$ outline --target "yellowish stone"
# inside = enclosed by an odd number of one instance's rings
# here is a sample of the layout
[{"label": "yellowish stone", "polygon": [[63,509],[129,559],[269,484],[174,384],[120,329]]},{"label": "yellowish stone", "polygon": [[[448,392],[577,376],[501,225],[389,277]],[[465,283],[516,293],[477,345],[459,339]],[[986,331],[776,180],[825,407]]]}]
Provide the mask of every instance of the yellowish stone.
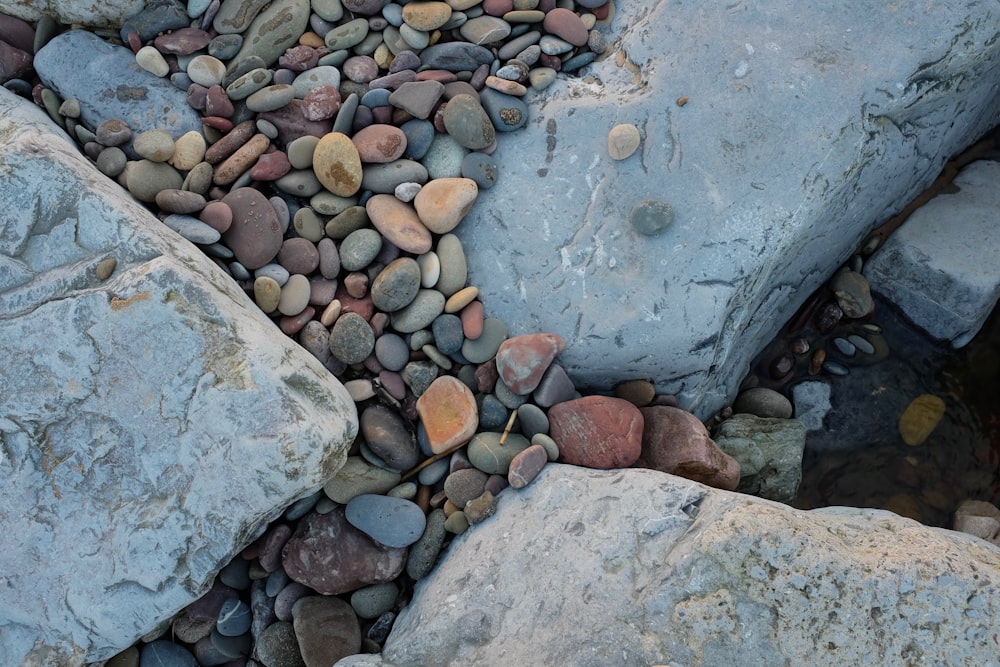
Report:
[{"label": "yellowish stone", "polygon": [[174,167],[179,170],[188,171],[192,169],[198,164],[203,161],[206,150],[206,143],[204,137],[200,132],[194,131],[190,131],[177,139],[174,145],[174,153],[168,162]]},{"label": "yellowish stone", "polygon": [[478,193],[478,186],[474,180],[466,178],[439,178],[430,181],[421,188],[413,202],[421,222],[433,233],[442,234],[448,233],[457,226],[475,203]]},{"label": "yellowish stone", "polygon": [[420,1],[407,3],[403,8],[402,17],[405,23],[416,30],[423,31],[432,31],[446,24],[451,17],[452,9],[447,3],[435,1]]},{"label": "yellowish stone", "polygon": [[319,181],[329,192],[341,197],[349,197],[357,193],[360,188],[363,174],[360,156],[350,137],[340,132],[331,132],[322,137],[316,146],[313,155],[313,169]]},{"label": "yellowish stone", "polygon": [[641,140],[640,134],[637,127],[631,124],[620,124],[612,128],[608,136],[608,151],[611,158],[615,160],[622,160],[626,159],[636,152],[640,144]]},{"label": "yellowish stone", "polygon": [[911,446],[917,446],[925,441],[943,417],[945,412],[945,403],[940,397],[929,394],[923,394],[914,399],[904,411],[899,420],[898,429],[904,441]]}]

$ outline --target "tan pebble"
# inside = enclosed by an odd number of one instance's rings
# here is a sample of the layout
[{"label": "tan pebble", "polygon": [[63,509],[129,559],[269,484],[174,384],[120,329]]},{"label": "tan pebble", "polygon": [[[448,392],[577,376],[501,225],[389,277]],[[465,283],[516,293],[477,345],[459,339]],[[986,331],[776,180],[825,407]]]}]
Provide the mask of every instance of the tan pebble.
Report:
[{"label": "tan pebble", "polygon": [[655,397],[655,387],[653,383],[648,380],[630,380],[619,383],[614,387],[614,396],[628,401],[634,405],[641,408],[650,404]]},{"label": "tan pebble", "polygon": [[360,190],[363,173],[360,155],[350,137],[338,132],[332,132],[323,136],[315,147],[313,155],[313,169],[317,178],[326,189],[335,195],[342,197],[350,197]]},{"label": "tan pebble", "polygon": [[455,293],[446,300],[444,312],[451,314],[459,312],[477,298],[478,294],[478,288],[474,286],[468,286]]},{"label": "tan pebble", "polygon": [[940,397],[930,394],[924,394],[915,398],[904,411],[899,420],[898,429],[904,441],[911,446],[916,446],[921,444],[926,440],[945,414],[945,403]]},{"label": "tan pebble", "polygon": [[608,135],[608,142],[607,142],[609,154],[613,160],[623,160],[634,154],[639,147],[641,139],[638,128],[634,125],[630,124],[619,124],[612,128]]},{"label": "tan pebble", "polygon": [[321,315],[320,322],[325,326],[329,327],[333,325],[339,317],[343,306],[339,300],[335,299],[328,304]]},{"label": "tan pebble", "polygon": [[373,196],[366,202],[365,209],[374,227],[389,241],[402,250],[418,255],[430,250],[433,242],[430,230],[423,223],[414,207],[397,199],[393,195],[379,194]]},{"label": "tan pebble", "polygon": [[437,254],[433,251],[429,251],[417,257],[417,261],[421,274],[421,286],[424,288],[431,288],[435,286],[440,276],[440,260]]},{"label": "tan pebble", "polygon": [[389,68],[394,58],[392,52],[384,42],[378,46],[372,56],[381,71]]},{"label": "tan pebble", "polygon": [[686,96],[682,96],[682,97],[677,98],[676,103],[678,107],[682,107],[686,105],[690,99]]},{"label": "tan pebble", "polygon": [[163,56],[152,46],[143,46],[135,55],[136,63],[143,69],[153,74],[158,77],[165,77],[169,72],[169,66]]},{"label": "tan pebble", "polygon": [[277,309],[282,314],[288,316],[295,316],[302,312],[308,305],[310,294],[310,285],[309,280],[305,275],[299,274],[292,274],[286,282],[281,288],[280,296]]},{"label": "tan pebble", "polygon": [[457,226],[475,203],[478,193],[478,186],[474,180],[466,178],[440,178],[429,181],[421,188],[414,199],[413,203],[421,222],[433,233],[442,234],[448,233]]},{"label": "tan pebble", "polygon": [[460,509],[456,504],[449,499],[446,499],[442,507],[446,517],[450,516],[456,512]]},{"label": "tan pebble", "polygon": [[154,162],[168,162],[173,155],[175,148],[175,141],[168,131],[160,129],[152,129],[140,133],[135,136],[133,142],[133,148],[139,156]]},{"label": "tan pebble", "polygon": [[374,397],[375,393],[372,381],[367,379],[356,379],[344,382],[344,387],[348,392],[354,402],[358,403]]},{"label": "tan pebble", "polygon": [[506,94],[520,97],[526,95],[527,89],[525,86],[515,81],[508,80],[494,76],[488,76],[484,84],[490,88]]},{"label": "tan pebble", "polygon": [[265,151],[270,144],[270,140],[266,135],[258,133],[215,168],[213,182],[217,185],[229,185],[236,181],[244,172],[248,170]]},{"label": "tan pebble", "polygon": [[402,17],[404,22],[415,30],[428,32],[439,28],[447,23],[452,14],[452,8],[448,3],[436,1],[420,1],[407,3],[403,8]]},{"label": "tan pebble", "polygon": [[281,287],[279,283],[272,278],[267,276],[260,276],[255,279],[253,287],[254,291],[254,299],[260,309],[267,314],[274,313],[277,309],[281,294]]},{"label": "tan pebble", "polygon": [[113,273],[117,264],[117,260],[114,258],[108,258],[103,260],[97,265],[95,273],[97,278],[102,281],[108,279]]},{"label": "tan pebble", "polygon": [[441,376],[434,380],[427,389],[416,401],[416,410],[426,431],[429,447],[433,453],[438,454],[447,452],[469,441],[475,433],[478,426],[478,412],[475,398],[471,391],[464,383],[453,376]]},{"label": "tan pebble", "polygon": [[177,169],[184,171],[188,171],[192,169],[204,159],[206,148],[206,143],[204,137],[200,132],[194,131],[190,131],[183,135],[175,141],[173,155],[168,162]]},{"label": "tan pebble", "polygon": [[307,46],[314,48],[318,48],[325,47],[325,43],[324,39],[314,32],[308,31],[300,35],[299,42],[300,45]]}]

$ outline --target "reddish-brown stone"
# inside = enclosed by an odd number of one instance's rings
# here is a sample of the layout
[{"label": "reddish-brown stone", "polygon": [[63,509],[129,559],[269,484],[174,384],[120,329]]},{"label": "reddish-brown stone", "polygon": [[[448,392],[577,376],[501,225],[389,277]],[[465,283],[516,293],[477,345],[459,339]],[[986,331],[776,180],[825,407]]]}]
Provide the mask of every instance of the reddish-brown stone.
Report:
[{"label": "reddish-brown stone", "polygon": [[295,532],[283,549],[282,560],[285,571],[292,580],[307,586],[323,595],[340,595],[371,584],[393,581],[402,571],[406,565],[407,549],[386,547],[377,543],[348,522],[345,515],[345,508],[341,506],[325,514],[310,514],[300,522]]},{"label": "reddish-brown stone", "polygon": [[673,474],[718,488],[733,490],[737,488],[740,477],[740,467],[737,461],[725,453],[712,441],[706,428],[693,414],[678,408],[663,406],[641,408],[644,421],[640,466]]},{"label": "reddish-brown stone", "polygon": [[155,48],[163,54],[188,55],[207,46],[212,38],[208,33],[200,29],[188,27],[175,30],[168,33],[159,35],[154,41]]},{"label": "reddish-brown stone", "polygon": [[506,386],[515,394],[526,395],[532,392],[538,385],[544,373],[555,358],[565,347],[565,341],[559,336],[549,333],[537,333],[518,336],[505,340],[499,347],[496,357],[497,369]]},{"label": "reddish-brown stone", "polygon": [[605,396],[593,395],[556,404],[549,409],[550,435],[559,447],[561,461],[575,465],[599,469],[623,468],[633,465],[639,458],[641,452],[643,428],[643,416],[637,408],[625,400]]},{"label": "reddish-brown stone", "polygon": [[249,270],[260,268],[269,262],[277,255],[282,243],[282,229],[274,208],[263,194],[252,188],[243,187],[235,189],[225,196],[222,201],[229,206],[233,214],[232,223],[223,236],[223,241],[233,252],[240,263]]},{"label": "reddish-brown stone", "polygon": [[306,238],[296,237],[284,240],[278,253],[277,258],[278,263],[293,274],[309,275],[316,269],[319,263],[319,253],[314,243]]},{"label": "reddish-brown stone", "polygon": [[272,152],[261,155],[250,171],[251,180],[268,182],[277,180],[289,173],[291,166],[285,153],[281,151],[272,151]]},{"label": "reddish-brown stone", "polygon": [[478,426],[478,411],[475,398],[469,388],[454,376],[441,376],[434,380],[416,402],[416,409],[424,426],[432,453],[438,454],[449,451],[467,442],[475,433]]},{"label": "reddish-brown stone", "polygon": [[547,451],[540,445],[536,444],[529,447],[516,455],[511,462],[508,473],[508,479],[511,486],[517,490],[530,484],[542,469],[548,460]]},{"label": "reddish-brown stone", "polygon": [[[307,106],[306,100],[293,99],[291,102],[277,110],[258,114],[258,118],[272,123],[278,130],[278,144],[286,146],[294,140],[303,136],[311,136],[322,137],[332,130],[332,122],[328,119],[317,119],[314,114],[310,113],[311,118],[307,116],[305,110]],[[336,106],[339,110],[339,100]]]},{"label": "reddish-brown stone", "polygon": [[313,122],[323,121],[333,118],[339,110],[342,102],[339,90],[332,86],[318,86],[307,93],[301,102],[301,113],[306,120]]},{"label": "reddish-brown stone", "polygon": [[397,127],[385,124],[374,124],[364,128],[353,135],[352,139],[363,163],[386,163],[391,162],[401,157],[407,146],[406,135]]},{"label": "reddish-brown stone", "polygon": [[557,7],[546,14],[542,25],[546,31],[576,46],[582,46],[588,43],[588,30],[579,15],[569,9]]}]

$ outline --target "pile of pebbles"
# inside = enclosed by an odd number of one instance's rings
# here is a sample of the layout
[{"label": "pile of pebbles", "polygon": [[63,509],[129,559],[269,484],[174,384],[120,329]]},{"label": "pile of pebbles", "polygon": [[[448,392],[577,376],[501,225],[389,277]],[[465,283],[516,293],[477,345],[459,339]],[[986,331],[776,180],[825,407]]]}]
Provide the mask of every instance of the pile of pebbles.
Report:
[{"label": "pile of pebbles", "polygon": [[[293,505],[220,574],[210,592],[107,665],[325,665],[350,654],[379,651],[416,581],[427,575],[450,539],[493,514],[500,491],[527,486],[549,460],[608,468],[637,462],[641,441],[639,407],[677,404],[647,381],[622,382],[611,396],[582,397],[556,359],[565,342],[552,333],[509,336],[505,323],[488,315],[468,277],[461,240],[452,232],[499,173],[491,156],[501,135],[525,126],[529,111],[522,98],[553,83],[559,73],[575,73],[609,48],[602,26],[613,9],[607,0],[463,0],[388,3],[383,0],[188,0],[156,0],[114,34],[68,31],[47,18],[34,25],[0,15],[0,79],[5,87],[35,101],[76,140],[102,173],[117,181],[175,231],[203,249],[287,335],[294,338],[342,381],[359,408],[360,433],[343,468],[320,491]],[[159,80],[185,102],[152,126],[129,113],[129,99],[103,100],[122,112],[95,117],[95,100],[61,95],[32,76],[32,56],[56,38],[79,63],[105,56],[121,65],[99,73],[98,91],[140,73],[142,85]],[[625,160],[638,148],[638,130],[620,125],[608,137],[611,158]],[[101,280],[114,275],[113,259],[95,268]],[[587,436],[596,433],[603,449],[587,452]],[[76,69],[51,76],[80,77]]]}]

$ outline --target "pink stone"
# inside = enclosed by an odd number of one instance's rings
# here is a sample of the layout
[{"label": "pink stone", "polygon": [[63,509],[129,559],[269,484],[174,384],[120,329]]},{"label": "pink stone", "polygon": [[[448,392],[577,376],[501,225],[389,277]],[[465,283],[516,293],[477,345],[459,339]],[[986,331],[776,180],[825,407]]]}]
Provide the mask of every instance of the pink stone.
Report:
[{"label": "pink stone", "polygon": [[274,151],[260,156],[255,164],[250,170],[250,176],[252,180],[266,182],[275,181],[286,175],[292,169],[285,153],[281,151]]},{"label": "pink stone", "polygon": [[737,461],[722,451],[711,439],[705,426],[691,413],[677,408],[665,406],[655,406],[640,409],[645,421],[643,432],[640,466],[673,474],[718,488],[733,490],[737,488],[740,477],[740,467]]},{"label": "pink stone", "polygon": [[478,412],[475,398],[470,389],[454,376],[441,376],[434,380],[416,402],[416,409],[424,426],[431,450],[435,454],[444,453],[464,444],[474,435],[478,426]]},{"label": "pink stone", "polygon": [[639,409],[627,401],[612,397],[593,395],[556,404],[549,409],[550,435],[557,444],[563,461],[575,465],[599,469],[623,468],[633,465],[639,458],[642,446],[643,416]]},{"label": "pink stone", "polygon": [[281,246],[283,234],[277,215],[273,207],[263,194],[252,188],[243,187],[233,190],[221,200],[232,209],[232,224],[223,235],[223,240],[235,255],[237,260],[247,269],[252,270],[262,267],[276,256]]},{"label": "pink stone", "polygon": [[531,446],[517,454],[511,461],[508,474],[508,479],[512,488],[519,489],[524,487],[532,482],[546,464],[548,457],[544,447],[537,444]]},{"label": "pink stone", "polygon": [[228,118],[234,114],[234,107],[230,99],[221,85],[213,85],[207,89],[205,95],[204,110],[206,115]]},{"label": "pink stone", "polygon": [[233,216],[232,209],[225,203],[221,201],[213,201],[206,205],[199,215],[199,219],[207,224],[221,233],[225,233],[232,224]]},{"label": "pink stone", "polygon": [[282,560],[285,571],[291,579],[311,588],[322,595],[338,595],[352,591],[367,585],[392,581],[402,572],[406,563],[407,549],[384,547],[347,522],[344,507],[340,506],[325,514],[310,514],[303,519],[283,549]]},{"label": "pink stone", "polygon": [[565,347],[565,341],[557,335],[548,333],[537,333],[512,337],[500,344],[496,357],[496,363],[499,373],[505,384],[514,394],[527,395],[537,387],[544,373],[555,358]]},{"label": "pink stone", "polygon": [[555,8],[546,14],[542,25],[546,31],[576,46],[582,46],[588,43],[588,30],[580,17],[571,10],[563,8]]},{"label": "pink stone", "polygon": [[400,129],[391,125],[381,124],[374,124],[360,130],[351,137],[363,163],[386,163],[391,162],[401,157],[407,146],[406,136]]},{"label": "pink stone", "polygon": [[482,335],[484,326],[484,304],[480,301],[476,300],[468,304],[460,313],[464,337],[470,340],[476,340]]},{"label": "pink stone", "polygon": [[163,54],[188,55],[207,46],[211,40],[211,36],[203,30],[188,27],[178,29],[166,34],[162,34],[155,38],[154,43],[155,48]]},{"label": "pink stone", "polygon": [[311,121],[323,121],[334,117],[340,109],[341,103],[341,97],[338,89],[332,86],[318,86],[305,95],[302,101],[302,113],[305,119]]}]

